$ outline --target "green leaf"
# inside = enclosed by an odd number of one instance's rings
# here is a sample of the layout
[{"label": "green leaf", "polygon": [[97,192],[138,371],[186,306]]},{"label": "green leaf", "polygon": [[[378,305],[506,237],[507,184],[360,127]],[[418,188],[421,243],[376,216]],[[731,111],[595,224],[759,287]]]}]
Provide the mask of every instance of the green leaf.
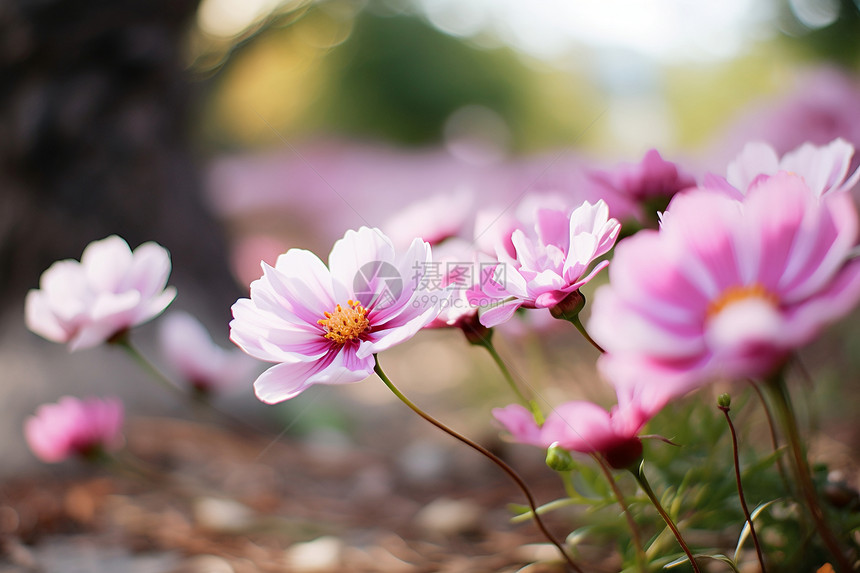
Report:
[{"label": "green leaf", "polygon": [[[734,554],[734,560],[737,560],[741,550],[742,546],[750,534],[750,523],[745,521],[743,528],[739,536],[738,542]],[[756,517],[765,509],[779,500],[772,500],[763,504],[762,504],[755,508],[750,514],[751,521],[755,521]]]}]

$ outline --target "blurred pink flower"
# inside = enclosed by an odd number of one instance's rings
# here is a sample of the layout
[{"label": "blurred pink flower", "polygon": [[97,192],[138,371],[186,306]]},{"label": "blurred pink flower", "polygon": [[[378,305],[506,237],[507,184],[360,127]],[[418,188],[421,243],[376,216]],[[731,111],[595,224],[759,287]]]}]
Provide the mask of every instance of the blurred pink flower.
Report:
[{"label": "blurred pink flower", "polygon": [[453,192],[437,194],[412,203],[392,216],[382,225],[382,229],[397,248],[406,248],[416,236],[434,246],[448,239],[465,236],[465,227],[473,219],[474,194],[467,188],[461,187]]},{"label": "blurred pink flower", "polygon": [[41,276],[39,289],[31,289],[25,300],[25,316],[28,329],[54,342],[68,343],[71,351],[96,346],[124,330],[152,319],[163,311],[172,301],[176,294],[175,288],[165,286],[171,267],[169,252],[155,243],[149,242],[141,245],[132,252],[127,243],[116,235],[89,244],[82,254],[81,261],[65,260],[55,262]]},{"label": "blurred pink flower", "polygon": [[251,284],[250,299],[240,299],[232,306],[231,340],[250,355],[261,360],[278,363],[259,376],[254,385],[258,399],[268,403],[276,403],[296,396],[313,384],[341,384],[358,382],[370,376],[374,368],[374,355],[407,340],[435,318],[438,310],[419,289],[423,276],[431,262],[430,245],[416,238],[404,255],[398,257],[390,240],[377,229],[363,227],[357,231],[349,231],[334,246],[330,254],[328,267],[314,254],[306,250],[292,249],[279,257],[274,267],[263,264],[263,276]]},{"label": "blurred pink flower", "polygon": [[471,244],[462,239],[454,238],[446,241],[434,248],[432,265],[424,275],[424,280],[429,296],[439,297],[441,301],[440,311],[436,318],[428,324],[427,328],[459,327],[476,316],[479,309],[468,301],[467,291],[477,282],[477,275],[480,271],[479,255]]},{"label": "blurred pink flower", "polygon": [[548,416],[542,425],[538,427],[530,411],[517,403],[503,408],[494,409],[492,413],[517,442],[547,448],[555,444],[566,450],[589,454],[600,453],[616,468],[624,468],[641,456],[642,448],[638,434],[649,418],[638,408],[631,405],[623,409],[616,406],[611,412],[589,401],[569,401],[555,408]]},{"label": "blurred pink flower", "polygon": [[164,317],[159,326],[159,342],[162,355],[171,368],[177,372],[191,387],[204,392],[223,391],[242,384],[255,371],[257,363],[248,356],[237,349],[227,350],[214,343],[208,331],[196,318],[186,312],[172,312]]},{"label": "blurred pink flower", "polygon": [[[656,216],[656,210],[662,210],[672,196],[678,192],[696,185],[695,177],[680,170],[675,163],[664,160],[656,149],[650,149],[639,163],[622,163],[609,170],[593,170],[588,173],[589,180],[600,190],[600,195],[610,202],[610,197],[615,196],[615,203],[627,203],[625,210],[639,214],[638,219]],[[662,208],[655,206],[654,213],[645,212],[651,202],[662,201]]]},{"label": "blurred pink flower", "polygon": [[527,234],[521,227],[511,234],[512,254],[504,244],[497,245],[496,255],[499,262],[491,276],[482,276],[479,284],[469,291],[469,301],[486,309],[480,315],[481,324],[491,327],[507,321],[518,308],[548,308],[553,307],[590,280],[609,263],[604,260],[588,270],[596,258],[606,253],[612,248],[620,230],[618,221],[609,217],[606,205],[602,200],[593,205],[586,202],[572,211],[545,209],[537,211],[534,232]]},{"label": "blurred pink flower", "polygon": [[857,214],[848,194],[832,193],[821,198],[808,188],[801,177],[782,172],[753,186],[741,200],[703,188],[676,196],[664,216],[660,231],[644,231],[621,242],[615,250],[609,284],[597,289],[588,331],[607,352],[598,362],[603,374],[615,385],[621,405],[630,400],[654,412],[671,399],[715,378],[737,378],[765,376],[781,365],[790,351],[812,340],[824,326],[846,314],[860,298],[860,259],[851,259],[857,236]]},{"label": "blurred pink flower", "polygon": [[122,402],[116,398],[90,398],[82,400],[68,396],[62,398],[56,403],[40,405],[36,413],[25,421],[24,431],[27,442],[34,454],[43,461],[51,463],[62,461],[73,455],[87,457],[95,454],[100,450],[109,451],[117,449],[123,445],[121,431],[124,414]]},{"label": "blurred pink flower", "polygon": [[743,194],[749,187],[758,182],[764,177],[774,175],[780,171],[785,171],[801,176],[812,192],[819,196],[832,192],[850,191],[860,179],[860,168],[849,175],[849,168],[855,151],[854,146],[842,139],[836,139],[824,146],[817,146],[807,142],[781,157],[770,145],[760,142],[751,142],[746,145],[740,155],[728,165],[726,181],[729,185]]}]

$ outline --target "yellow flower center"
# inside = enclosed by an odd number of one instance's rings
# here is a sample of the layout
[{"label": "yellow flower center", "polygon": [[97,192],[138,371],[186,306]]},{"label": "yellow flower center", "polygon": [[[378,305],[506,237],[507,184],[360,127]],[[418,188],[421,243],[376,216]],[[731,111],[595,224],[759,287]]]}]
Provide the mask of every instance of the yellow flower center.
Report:
[{"label": "yellow flower center", "polygon": [[752,298],[759,298],[776,306],[779,301],[777,296],[770,292],[762,285],[758,283],[748,285],[740,285],[730,287],[723,291],[719,297],[709,303],[706,312],[706,319],[710,318],[718,314],[728,306],[745,299]]},{"label": "yellow flower center", "polygon": [[348,300],[346,309],[338,303],[334,312],[324,312],[325,318],[317,321],[326,331],[325,337],[337,344],[343,344],[349,341],[357,339],[370,328],[370,323],[367,317],[368,310],[363,307],[358,301]]}]

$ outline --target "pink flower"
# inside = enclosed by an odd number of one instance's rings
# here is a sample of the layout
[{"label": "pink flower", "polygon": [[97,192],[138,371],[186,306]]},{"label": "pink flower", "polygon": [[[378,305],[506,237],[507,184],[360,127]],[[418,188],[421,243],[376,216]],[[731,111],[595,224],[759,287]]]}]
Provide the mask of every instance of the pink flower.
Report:
[{"label": "pink flower", "polygon": [[615,202],[630,203],[624,211],[640,212],[640,215],[653,216],[653,213],[641,213],[651,202],[664,201],[661,208],[665,207],[671,197],[678,192],[695,186],[696,182],[692,175],[682,172],[675,163],[663,159],[656,149],[647,151],[640,163],[623,163],[610,170],[595,170],[588,173],[589,180],[601,190],[601,196],[607,197],[608,202],[612,196],[616,196]]},{"label": "pink flower", "polygon": [[467,221],[471,219],[475,200],[474,194],[467,188],[462,187],[453,192],[437,194],[411,204],[388,219],[382,227],[384,231],[396,247],[407,247],[415,237],[419,237],[434,246],[448,239],[459,236],[463,236]]},{"label": "pink flower", "polygon": [[370,376],[374,368],[374,355],[407,340],[436,317],[438,307],[421,298],[422,277],[431,263],[430,245],[416,238],[404,255],[397,257],[391,241],[377,229],[364,228],[349,232],[333,246],[328,267],[315,255],[306,250],[292,249],[279,257],[274,267],[263,264],[263,276],[251,284],[250,299],[240,299],[232,306],[231,340],[250,355],[261,360],[278,363],[258,377],[254,386],[259,399],[268,403],[276,403],[296,396],[313,384],[341,384],[357,382]]},{"label": "pink flower", "polygon": [[481,257],[470,243],[461,239],[454,238],[446,241],[434,249],[432,265],[424,275],[424,282],[430,296],[441,301],[439,314],[426,328],[460,327],[477,316],[478,308],[470,303],[467,295],[468,291],[477,281],[477,275],[484,264],[491,264],[489,260],[479,261]]},{"label": "pink flower", "polygon": [[182,376],[183,380],[197,390],[207,392],[230,389],[245,381],[255,369],[256,364],[250,357],[236,349],[229,351],[215,344],[206,328],[190,314],[183,312],[173,312],[164,317],[159,326],[159,341],[162,354],[170,366]]},{"label": "pink flower", "polygon": [[492,277],[482,277],[481,283],[469,292],[469,301],[486,308],[479,319],[483,325],[491,327],[507,321],[518,308],[551,308],[585,284],[607,265],[609,261],[602,261],[589,271],[589,267],[595,259],[611,249],[619,233],[620,225],[617,220],[609,218],[606,204],[602,200],[593,205],[587,202],[572,211],[545,209],[537,211],[533,234],[517,228],[511,236],[512,253],[502,244],[497,246],[498,265]]},{"label": "pink flower", "polygon": [[492,411],[493,415],[518,442],[546,448],[556,444],[566,450],[589,454],[600,453],[616,468],[624,468],[641,456],[642,446],[638,434],[649,418],[642,410],[631,405],[622,409],[617,406],[610,412],[593,403],[585,401],[570,401],[555,408],[542,425],[538,426],[530,412],[518,403]]},{"label": "pink flower", "polygon": [[54,404],[44,404],[37,409],[36,413],[25,421],[25,437],[33,453],[42,460],[50,463],[62,461],[73,455],[90,456],[101,450],[109,451],[117,449],[123,445],[121,433],[124,414],[122,402],[115,398],[91,398],[82,400],[67,395]]},{"label": "pink flower", "polygon": [[860,259],[850,258],[857,238],[857,214],[848,194],[832,193],[820,198],[797,176],[781,172],[753,186],[741,200],[702,188],[675,197],[664,217],[660,231],[645,231],[623,241],[616,249],[608,284],[596,292],[588,331],[607,352],[598,362],[602,372],[616,387],[621,405],[631,400],[654,412],[669,400],[715,378],[763,377],[781,365],[790,351],[812,340],[824,326],[847,313],[860,297]]},{"label": "pink flower", "polygon": [[836,139],[825,146],[816,146],[810,143],[804,144],[780,158],[775,150],[766,143],[752,142],[747,144],[740,155],[728,166],[726,181],[735,189],[743,193],[752,185],[761,180],[763,176],[770,176],[782,171],[793,173],[802,177],[809,188],[818,196],[833,192],[850,191],[860,179],[860,168],[848,175],[855,147],[842,139]]},{"label": "pink flower", "polygon": [[115,235],[88,245],[82,254],[81,261],[66,260],[55,262],[41,276],[39,289],[30,290],[26,298],[25,317],[29,329],[49,340],[68,344],[71,351],[96,346],[124,330],[152,319],[163,311],[176,296],[175,288],[165,286],[171,267],[168,251],[150,241],[132,251],[124,240]]}]

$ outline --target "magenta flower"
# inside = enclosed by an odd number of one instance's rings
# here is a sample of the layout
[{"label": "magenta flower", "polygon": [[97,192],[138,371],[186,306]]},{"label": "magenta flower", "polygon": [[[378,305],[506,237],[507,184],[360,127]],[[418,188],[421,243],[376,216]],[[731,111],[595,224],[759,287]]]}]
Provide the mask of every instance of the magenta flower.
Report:
[{"label": "magenta flower", "polygon": [[171,368],[177,372],[192,388],[205,392],[227,390],[245,381],[256,368],[256,363],[247,355],[235,348],[227,350],[214,343],[208,331],[196,318],[186,312],[172,312],[164,317],[159,326],[159,341],[161,353]]},{"label": "magenta flower", "polygon": [[738,157],[728,166],[726,179],[729,185],[742,193],[764,176],[770,176],[782,171],[793,173],[802,177],[807,185],[816,195],[821,196],[831,192],[850,191],[860,179],[860,168],[848,175],[854,153],[854,146],[842,139],[836,139],[825,146],[816,146],[810,143],[804,144],[780,158],[775,150],[767,144],[759,142],[748,143]]},{"label": "magenta flower", "polygon": [[623,409],[616,406],[611,412],[589,401],[570,401],[555,408],[542,425],[538,427],[531,413],[523,406],[515,404],[493,410],[493,415],[505,428],[517,442],[547,448],[555,444],[566,450],[589,454],[600,453],[615,467],[624,469],[641,456],[642,446],[638,434],[649,418],[642,410],[631,405]]},{"label": "magenta flower", "polygon": [[123,443],[121,432],[124,414],[122,402],[116,398],[91,398],[83,400],[67,396],[62,398],[56,403],[40,405],[34,416],[29,417],[25,422],[24,431],[27,442],[34,454],[43,461],[51,463],[62,461],[74,455],[89,457],[101,451],[117,450]]},{"label": "magenta flower", "polygon": [[589,180],[599,188],[602,196],[609,198],[614,197],[613,203],[624,203],[623,211],[639,212],[641,216],[653,217],[653,213],[643,212],[650,204],[660,201],[664,208],[671,197],[678,192],[695,186],[696,182],[693,176],[681,171],[675,163],[663,159],[657,150],[651,148],[639,163],[623,163],[610,170],[595,170],[588,173]]},{"label": "magenta flower", "polygon": [[95,346],[108,340],[120,332],[154,318],[170,304],[176,295],[175,288],[165,286],[171,267],[169,254],[164,248],[152,242],[144,243],[132,252],[125,240],[115,235],[89,244],[82,254],[81,261],[65,260],[55,262],[40,276],[40,289],[33,289],[26,295],[25,316],[28,329],[49,340],[68,344],[71,351]]},{"label": "magenta flower", "polygon": [[491,277],[482,277],[480,283],[469,292],[469,301],[485,308],[480,318],[482,324],[491,327],[507,321],[518,308],[551,308],[592,279],[609,261],[602,261],[589,270],[594,260],[612,248],[620,230],[618,221],[609,217],[606,205],[602,200],[593,205],[587,202],[572,211],[542,209],[537,212],[534,232],[528,234],[522,229],[515,230],[511,236],[513,255],[503,244],[496,247],[499,263]]},{"label": "magenta flower", "polygon": [[622,242],[616,249],[608,284],[596,292],[588,331],[607,352],[598,362],[602,372],[616,387],[621,405],[631,400],[654,412],[669,400],[715,378],[764,377],[782,364],[790,351],[812,340],[824,326],[847,313],[860,297],[860,259],[851,259],[857,236],[857,215],[849,195],[835,192],[820,198],[797,176],[781,172],[752,187],[741,201],[703,188],[677,196],[664,215],[661,231],[644,231]]},{"label": "magenta flower", "polygon": [[377,229],[364,228],[349,232],[333,246],[327,267],[317,256],[306,250],[292,249],[279,257],[274,267],[263,264],[263,276],[251,284],[250,299],[240,299],[232,306],[231,340],[250,355],[261,360],[278,363],[259,376],[254,385],[257,397],[266,403],[276,403],[296,396],[313,384],[341,384],[358,382],[370,376],[374,368],[374,355],[407,340],[436,317],[439,308],[422,289],[423,276],[431,264],[430,245],[416,238],[404,255],[397,257],[391,241]]}]

